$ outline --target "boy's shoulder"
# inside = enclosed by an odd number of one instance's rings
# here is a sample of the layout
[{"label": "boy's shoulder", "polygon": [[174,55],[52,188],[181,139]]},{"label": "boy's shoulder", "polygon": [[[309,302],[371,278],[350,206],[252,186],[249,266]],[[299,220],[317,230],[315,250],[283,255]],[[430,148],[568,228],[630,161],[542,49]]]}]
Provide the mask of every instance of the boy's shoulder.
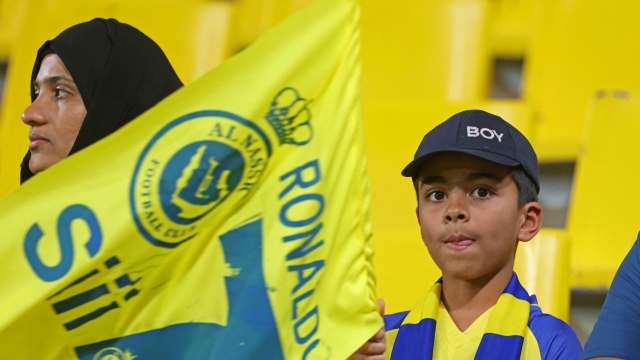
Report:
[{"label": "boy's shoulder", "polygon": [[528,325],[529,328],[536,340],[540,353],[542,359],[578,359],[582,351],[582,347],[574,331],[568,324],[552,315],[543,313],[538,305],[532,305]]}]

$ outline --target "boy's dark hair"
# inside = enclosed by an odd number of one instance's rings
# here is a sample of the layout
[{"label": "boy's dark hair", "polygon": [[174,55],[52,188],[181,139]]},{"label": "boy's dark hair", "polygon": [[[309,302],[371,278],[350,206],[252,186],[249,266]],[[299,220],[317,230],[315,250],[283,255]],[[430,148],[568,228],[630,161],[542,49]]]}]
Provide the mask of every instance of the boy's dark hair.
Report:
[{"label": "boy's dark hair", "polygon": [[[518,209],[522,208],[525,205],[530,202],[537,202],[538,200],[537,191],[534,183],[524,170],[522,166],[517,166],[512,168],[510,175],[517,187],[518,193]],[[416,192],[416,197],[419,201],[418,184],[418,179],[414,177],[413,182],[414,188]]]},{"label": "boy's dark hair", "polygon": [[522,166],[518,166],[513,168],[510,175],[517,187],[518,191],[518,208],[521,208],[525,205],[530,202],[538,202],[537,190],[531,178],[527,175]]}]

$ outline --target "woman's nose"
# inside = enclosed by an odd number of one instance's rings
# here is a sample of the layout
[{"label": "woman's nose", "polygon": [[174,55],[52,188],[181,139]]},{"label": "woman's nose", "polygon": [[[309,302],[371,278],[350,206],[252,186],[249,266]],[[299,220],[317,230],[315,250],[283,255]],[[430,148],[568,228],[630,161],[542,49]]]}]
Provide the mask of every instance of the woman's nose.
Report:
[{"label": "woman's nose", "polygon": [[26,125],[33,126],[38,126],[44,124],[47,120],[47,115],[41,100],[36,99],[33,103],[29,105],[21,115],[21,119]]}]

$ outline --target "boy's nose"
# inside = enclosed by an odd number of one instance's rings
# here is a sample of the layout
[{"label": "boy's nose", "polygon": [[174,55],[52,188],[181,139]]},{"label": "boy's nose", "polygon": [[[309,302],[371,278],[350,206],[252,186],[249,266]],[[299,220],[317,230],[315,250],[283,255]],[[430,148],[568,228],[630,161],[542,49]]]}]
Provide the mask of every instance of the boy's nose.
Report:
[{"label": "boy's nose", "polygon": [[448,223],[449,222],[456,222],[460,221],[464,222],[469,220],[469,214],[464,204],[466,199],[465,197],[461,197],[456,194],[451,194],[451,201],[447,209],[444,214],[444,221]]},{"label": "boy's nose", "polygon": [[446,211],[444,215],[445,219],[445,223],[446,222],[467,221],[469,218],[468,213],[464,210],[459,207],[454,207],[456,208],[451,208]]}]

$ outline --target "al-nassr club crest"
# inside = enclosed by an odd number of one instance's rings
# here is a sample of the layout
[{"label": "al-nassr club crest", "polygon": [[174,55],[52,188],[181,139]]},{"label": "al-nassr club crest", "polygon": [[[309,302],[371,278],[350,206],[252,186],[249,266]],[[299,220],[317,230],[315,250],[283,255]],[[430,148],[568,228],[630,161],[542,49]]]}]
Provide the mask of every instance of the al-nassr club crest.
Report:
[{"label": "al-nassr club crest", "polygon": [[271,145],[263,131],[253,123],[234,114],[221,111],[201,111],[185,115],[169,123],[152,138],[139,157],[130,188],[130,205],[137,227],[144,237],[154,245],[170,248],[174,247],[196,235],[206,224],[201,220],[226,202],[233,204],[241,199],[258,183],[271,155]]},{"label": "al-nassr club crest", "polygon": [[[220,206],[233,205],[246,196],[259,181],[267,165],[272,152],[270,141],[261,128],[252,122],[229,112],[208,110],[184,115],[167,124],[151,139],[142,152],[136,165],[130,188],[130,205],[134,220],[139,231],[148,241],[157,246],[173,248],[193,237],[208,224],[204,219]],[[302,97],[297,90],[291,87],[286,87],[277,93],[270,105],[265,118],[275,132],[281,145],[305,146],[313,139],[312,116],[309,107],[311,101]]]}]

